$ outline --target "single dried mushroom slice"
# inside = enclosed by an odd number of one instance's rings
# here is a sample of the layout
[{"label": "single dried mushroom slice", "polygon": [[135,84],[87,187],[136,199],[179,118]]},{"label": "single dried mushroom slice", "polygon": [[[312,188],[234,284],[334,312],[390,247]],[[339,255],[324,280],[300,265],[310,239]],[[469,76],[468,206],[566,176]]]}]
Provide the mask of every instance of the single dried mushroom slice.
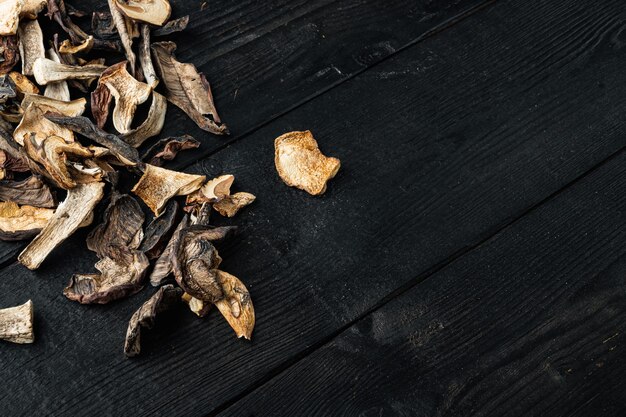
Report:
[{"label": "single dried mushroom slice", "polygon": [[35,84],[30,81],[27,77],[22,74],[18,72],[13,71],[9,73],[9,76],[15,85],[15,89],[18,98],[23,98],[25,94],[39,94],[39,90]]},{"label": "single dried mushroom slice", "polygon": [[27,302],[19,306],[8,308],[0,309],[0,340],[4,340],[9,342],[21,344],[34,343],[33,321],[34,317],[34,310],[32,301],[28,300]]},{"label": "single dried mushroom slice", "polygon": [[20,207],[15,202],[0,202],[0,240],[8,241],[23,240],[31,238],[38,234],[46,225],[52,217],[54,213],[54,209],[46,208],[41,208],[25,205]]},{"label": "single dried mushroom slice", "polygon": [[54,248],[58,246],[88,219],[97,203],[99,202],[103,195],[104,183],[90,183],[88,184],[81,184],[72,189],[68,190],[67,197],[59,206],[50,220],[40,233],[22,252],[18,257],[18,261],[30,269],[37,269]]},{"label": "single dried mushroom slice", "polygon": [[[66,81],[60,81],[56,82],[50,82],[45,86],[44,96],[58,100],[65,101],[70,101],[71,98],[68,85]],[[56,62],[60,63],[60,59],[54,48],[51,48],[46,51],[46,58],[50,59]]]},{"label": "single dried mushroom slice", "polygon": [[152,90],[150,86],[144,83],[138,81],[130,75],[126,69],[127,62],[123,61],[110,67],[100,76],[99,84],[103,84],[107,86],[115,100],[115,104],[113,112],[113,123],[115,128],[121,133],[128,133],[131,129],[131,125],[137,106],[145,102],[149,97]]},{"label": "single dried mushroom slice", "polygon": [[63,101],[48,97],[35,94],[26,93],[21,103],[22,108],[28,108],[33,103],[42,110],[57,112],[72,117],[80,116],[84,113],[86,105],[86,98],[81,98],[71,101]]},{"label": "single dried mushroom slice", "polygon": [[128,29],[127,20],[119,9],[116,4],[116,0],[107,0],[112,19],[115,25],[131,70],[131,74],[135,75],[136,57],[132,49],[132,39]]},{"label": "single dried mushroom slice", "polygon": [[104,128],[109,114],[110,105],[112,101],[113,97],[108,87],[103,84],[99,84],[91,94],[91,111],[97,125],[100,129]]},{"label": "single dried mushroom slice", "polygon": [[35,60],[33,67],[33,72],[36,82],[40,85],[45,85],[51,82],[55,82],[67,80],[88,80],[98,78],[107,68],[106,66],[97,64],[90,64],[81,66],[62,64],[46,58],[39,58]]},{"label": "single dried mushroom slice", "polygon": [[246,192],[239,192],[232,195],[227,196],[217,202],[213,204],[213,208],[222,215],[228,217],[232,217],[242,208],[252,203],[256,198],[254,195]]},{"label": "single dried mushroom slice", "polygon": [[17,31],[19,22],[19,16],[24,4],[24,0],[0,0],[0,35],[15,35]]},{"label": "single dried mushroom slice", "polygon": [[45,49],[43,39],[43,33],[37,20],[25,20],[20,23],[18,31],[20,53],[22,60],[22,73],[25,75],[33,75],[33,70],[34,62],[39,58],[45,58]]},{"label": "single dried mushroom slice", "polygon": [[227,134],[228,130],[225,124],[221,123],[214,104],[210,86],[203,74],[199,73],[194,65],[177,61],[173,53],[177,46],[172,42],[159,42],[152,45],[156,65],[167,91],[166,98],[180,108],[202,129],[215,134]]},{"label": "single dried mushroom slice", "polygon": [[114,245],[110,245],[109,256],[98,261],[95,266],[101,274],[77,274],[73,275],[68,286],[64,290],[64,295],[69,299],[84,304],[104,304],[135,294],[143,288],[143,279],[149,264],[147,257],[140,251]]},{"label": "single dried mushroom slice", "polygon": [[164,96],[154,91],[152,93],[152,102],[146,120],[138,127],[123,135],[124,141],[134,147],[138,147],[147,139],[157,135],[160,133],[164,125],[167,106],[167,101]]},{"label": "single dried mushroom slice", "polygon": [[145,171],[143,175],[131,191],[139,196],[154,213],[158,216],[169,199],[173,197],[187,195],[199,189],[206,178],[205,176],[189,174],[170,170],[148,164],[146,164]]},{"label": "single dried mushroom slice", "polygon": [[1,179],[12,179],[15,172],[26,172],[31,171],[27,160],[23,156],[23,154],[18,154],[17,158],[11,153],[4,150],[0,150],[0,165]]},{"label": "single dried mushroom slice", "polygon": [[50,136],[57,136],[62,138],[67,142],[74,142],[74,135],[72,131],[56,124],[43,117],[44,113],[50,109],[47,106],[41,107],[35,103],[31,103],[25,110],[22,120],[16,128],[13,134],[14,141],[23,146],[27,138],[29,139],[33,134],[38,145]]},{"label": "single dried mushroom slice", "polygon": [[112,198],[104,214],[103,222],[95,228],[92,231],[87,238],[87,247],[98,255],[99,258],[110,256],[109,250],[111,246],[118,246],[125,247],[129,249],[137,249],[141,243],[143,236],[142,226],[144,221],[144,215],[139,204],[132,196],[116,194]]},{"label": "single dried mushroom slice", "polygon": [[224,295],[223,299],[216,302],[216,306],[240,339],[242,336],[250,341],[255,324],[255,314],[254,309],[249,292],[243,283],[236,277],[221,270],[217,270],[218,281],[221,286]]},{"label": "single dried mushroom slice", "polygon": [[317,144],[310,131],[298,131],[285,134],[275,139],[275,164],[279,175],[287,185],[299,188],[313,195],[322,195],[326,190],[328,181],[335,176],[340,167],[340,161],[336,158],[324,156],[319,149]]},{"label": "single dried mushroom slice", "polygon": [[200,146],[200,142],[189,135],[185,135],[178,137],[169,137],[161,139],[148,149],[142,158],[147,163],[157,166],[162,166],[165,161],[173,160],[179,152],[189,149],[195,149]]},{"label": "single dried mushroom slice", "polygon": [[170,309],[180,301],[182,290],[171,285],[166,285],[162,287],[135,312],[130,320],[125,339],[124,352],[126,356],[130,357],[138,355],[141,349],[141,328],[150,329],[154,326],[157,316],[165,311]]},{"label": "single dried mushroom slice", "polygon": [[148,23],[158,26],[162,25],[169,19],[171,12],[171,8],[168,0],[114,0],[119,10],[131,19]]},{"label": "single dried mushroom slice", "polygon": [[162,253],[161,253],[156,262],[150,276],[150,283],[154,286],[158,286],[162,284],[173,271],[173,264],[174,248],[178,248],[178,242],[180,238],[180,231],[188,227],[189,225],[189,218],[186,214],[181,220],[175,230]]},{"label": "single dried mushroom slice", "polygon": [[92,49],[94,44],[94,40],[93,36],[89,36],[84,41],[76,45],[72,44],[69,40],[64,40],[59,46],[59,52],[63,54],[70,54],[72,55],[82,53],[87,53]]},{"label": "single dried mushroom slice", "polygon": [[187,197],[186,204],[189,205],[207,203],[213,203],[219,201],[230,194],[230,188],[234,181],[234,176],[230,174],[225,174],[208,181],[197,191]]},{"label": "single dried mushroom slice", "polygon": [[20,181],[14,181],[8,180],[0,181],[0,200],[8,202],[10,201],[18,204],[44,208],[54,208],[56,204],[55,200],[48,186],[37,176],[34,175]]},{"label": "single dried mushroom slice", "polygon": [[153,36],[164,36],[169,35],[173,33],[183,31],[187,26],[189,22],[189,16],[187,15],[180,18],[168,21],[165,25],[153,31]]},{"label": "single dried mushroom slice", "polygon": [[159,257],[167,242],[171,236],[171,234],[177,223],[176,221],[178,217],[179,205],[175,200],[170,200],[166,205],[162,214],[154,218],[146,228],[145,236],[139,249],[145,253],[149,259],[154,259]]}]

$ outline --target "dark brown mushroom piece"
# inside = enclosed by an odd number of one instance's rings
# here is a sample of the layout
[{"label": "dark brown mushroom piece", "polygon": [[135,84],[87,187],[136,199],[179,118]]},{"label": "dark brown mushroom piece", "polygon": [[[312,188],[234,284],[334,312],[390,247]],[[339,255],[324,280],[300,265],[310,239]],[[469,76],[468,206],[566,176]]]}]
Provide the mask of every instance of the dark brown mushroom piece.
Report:
[{"label": "dark brown mushroom piece", "polygon": [[167,91],[166,98],[180,108],[203,130],[219,135],[228,134],[227,126],[221,122],[215,106],[210,86],[203,74],[198,72],[195,66],[189,63],[182,63],[176,60],[174,53],[176,46],[173,42],[157,42],[151,46],[155,59],[155,64]]},{"label": "dark brown mushroom piece", "polygon": [[152,31],[152,35],[159,37],[164,36],[170,35],[170,34],[183,31],[188,26],[189,20],[189,15],[180,18],[174,19],[169,21],[163,26]]},{"label": "dark brown mushroom piece", "polygon": [[10,72],[20,59],[18,39],[16,35],[7,35],[3,36],[0,36],[0,74],[6,74]]},{"label": "dark brown mushroom piece", "polygon": [[91,93],[91,111],[97,125],[101,129],[103,129],[107,121],[113,97],[108,87],[103,84],[98,84],[97,88]]},{"label": "dark brown mushroom piece", "polygon": [[19,181],[4,180],[0,181],[0,200],[6,202],[10,201],[22,205],[26,205],[43,208],[53,208],[57,205],[55,199],[49,187],[35,174],[23,180]]},{"label": "dark brown mushroom piece", "polygon": [[177,223],[179,208],[179,204],[174,200],[170,200],[166,205],[161,215],[156,217],[150,222],[146,228],[144,238],[139,249],[145,253],[149,259],[155,259],[160,256],[168,241]]},{"label": "dark brown mushroom piece", "polygon": [[91,27],[92,31],[96,37],[107,40],[115,40],[119,39],[119,36],[113,20],[112,16],[110,12],[102,11],[97,11],[92,13]]},{"label": "dark brown mushroom piece", "polygon": [[7,152],[3,150],[0,150],[0,180],[7,179],[11,179],[15,176],[13,174],[17,172],[26,172],[31,171],[27,161],[23,158],[19,157],[17,158]]},{"label": "dark brown mushroom piece", "polygon": [[189,226],[189,216],[185,215],[178,224],[167,244],[157,260],[150,276],[150,283],[154,286],[160,286],[169,276],[173,270],[173,261],[174,251],[173,249],[178,247],[178,241],[180,237],[180,231]]},{"label": "dark brown mushroom piece", "polygon": [[130,320],[126,335],[124,347],[124,352],[126,356],[131,357],[138,355],[141,350],[141,329],[151,329],[155,325],[156,317],[181,301],[182,290],[171,285],[166,285],[162,287],[135,312]]},{"label": "dark brown mushroom piece", "polygon": [[148,149],[144,154],[142,158],[143,161],[155,166],[160,166],[164,165],[165,161],[170,161],[174,159],[180,151],[191,149],[195,149],[200,146],[200,142],[189,135],[184,135],[179,137],[169,137],[161,139]]}]

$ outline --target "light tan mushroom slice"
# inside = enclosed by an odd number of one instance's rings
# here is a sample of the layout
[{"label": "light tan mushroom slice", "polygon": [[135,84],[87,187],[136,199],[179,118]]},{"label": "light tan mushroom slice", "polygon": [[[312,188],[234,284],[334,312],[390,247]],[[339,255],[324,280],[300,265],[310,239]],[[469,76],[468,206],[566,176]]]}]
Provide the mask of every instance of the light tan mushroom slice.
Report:
[{"label": "light tan mushroom slice", "polygon": [[37,269],[54,248],[60,244],[72,234],[91,214],[95,206],[101,199],[103,195],[104,183],[98,182],[81,184],[72,189],[68,190],[67,199],[61,203],[48,223],[42,230],[22,252],[18,257],[18,261],[30,269]]},{"label": "light tan mushroom slice", "polygon": [[19,21],[19,16],[24,5],[24,0],[0,0],[0,36],[13,35],[17,33]]},{"label": "light tan mushroom slice", "polygon": [[146,164],[145,171],[143,175],[131,191],[139,196],[154,213],[158,216],[169,199],[176,196],[182,196],[190,194],[200,188],[206,177],[202,175],[194,175],[170,170],[148,164]]},{"label": "light tan mushroom slice", "polygon": [[340,167],[340,161],[336,158],[324,156],[319,149],[316,141],[310,131],[297,131],[283,134],[275,140],[275,165],[279,175],[287,185],[299,188],[313,195],[322,195],[326,190],[328,181],[335,176]]},{"label": "light tan mushroom slice", "polygon": [[94,40],[93,36],[90,36],[81,43],[77,45],[72,44],[69,40],[64,40],[59,46],[59,52],[63,54],[68,54],[72,55],[80,53],[85,53],[89,52],[92,48],[94,44]]},{"label": "light tan mushroom slice", "polygon": [[37,20],[24,20],[20,22],[18,30],[19,42],[19,48],[22,61],[22,73],[25,75],[33,75],[33,70],[34,62],[39,58],[45,58],[45,49],[43,39],[43,34],[40,26]]},{"label": "light tan mushroom slice", "polygon": [[107,67],[103,65],[94,64],[81,66],[68,65],[56,62],[46,58],[38,58],[33,65],[33,72],[36,82],[40,85],[46,85],[51,82],[63,81],[70,79],[87,80],[99,77],[105,71]]},{"label": "light tan mushroom slice", "polygon": [[[70,101],[71,98],[68,85],[66,81],[58,81],[56,82],[51,82],[46,85],[44,93],[44,96],[59,100],[66,101]],[[60,63],[60,59],[54,48],[51,48],[46,51],[46,57],[54,61],[55,62]]]},{"label": "light tan mushroom slice", "polygon": [[107,86],[115,100],[115,105],[113,111],[113,122],[114,126],[118,132],[125,134],[130,132],[132,122],[137,106],[145,102],[149,97],[152,90],[149,85],[138,81],[130,75],[126,69],[126,62],[121,62],[110,67],[104,72],[100,78],[99,83]]},{"label": "light tan mushroom slice", "polygon": [[27,239],[36,235],[48,222],[52,217],[54,213],[54,209],[48,208],[40,208],[27,205],[20,206],[13,202],[0,202],[0,240],[18,240]]},{"label": "light tan mushroom slice", "polygon": [[187,304],[190,310],[199,317],[203,317],[207,314],[210,309],[211,305],[210,303],[206,303],[194,297],[187,293],[183,293],[182,297],[181,297],[183,301]]},{"label": "light tan mushroom slice", "polygon": [[21,104],[22,108],[28,108],[30,104],[35,103],[35,105],[43,110],[46,108],[53,112],[59,112],[66,116],[73,117],[79,116],[84,113],[86,105],[86,98],[81,98],[71,101],[63,101],[35,94],[25,94]]},{"label": "light tan mushroom slice", "polygon": [[20,17],[22,20],[23,18],[30,19],[36,19],[38,14],[43,10],[46,5],[47,1],[45,0],[24,0],[23,6],[21,10]]},{"label": "light tan mushroom slice", "polygon": [[240,339],[242,336],[250,341],[255,323],[255,314],[254,309],[249,292],[243,283],[237,277],[217,269],[218,279],[224,293],[224,298],[216,303],[216,306]]},{"label": "light tan mushroom slice", "polygon": [[67,142],[74,142],[74,133],[69,129],[60,126],[50,121],[43,116],[48,109],[47,107],[41,107],[35,103],[31,103],[25,110],[21,121],[13,133],[13,137],[16,142],[23,146],[26,138],[30,138],[31,134],[35,135],[36,143],[41,144],[48,136],[58,136],[62,138]]},{"label": "light tan mushroom slice", "polygon": [[39,90],[36,85],[32,82],[25,76],[18,72],[13,71],[9,73],[9,76],[15,84],[18,98],[23,98],[24,94],[39,94]]},{"label": "light tan mushroom slice", "polygon": [[115,0],[116,5],[122,13],[134,20],[149,23],[154,25],[161,26],[168,20],[171,14],[171,7],[168,0]]},{"label": "light tan mushroom slice", "polygon": [[152,61],[150,43],[151,28],[149,24],[141,24],[141,38],[139,46],[139,59],[141,67],[146,83],[154,89],[158,85],[159,81],[154,67]]},{"label": "light tan mushroom slice", "polygon": [[107,0],[111,15],[121,41],[127,59],[131,70],[130,73],[135,75],[136,61],[136,56],[132,49],[132,38],[128,31],[127,20],[117,6],[115,0]]},{"label": "light tan mushroom slice", "polygon": [[199,190],[189,195],[186,200],[187,205],[207,203],[214,203],[222,199],[230,194],[230,188],[235,180],[234,176],[230,174],[225,174],[206,182]]},{"label": "light tan mushroom slice", "polygon": [[34,310],[32,301],[28,300],[27,302],[19,306],[4,309],[0,309],[0,339],[14,343],[22,344],[33,343],[34,341],[33,321],[34,317]]},{"label": "light tan mushroom slice", "polygon": [[123,135],[122,139],[133,147],[138,147],[147,139],[158,135],[161,131],[164,125],[167,107],[167,101],[165,97],[153,90],[152,95],[152,102],[147,117],[143,123],[135,129],[131,130],[127,134]]},{"label": "light tan mushroom slice", "polygon": [[245,192],[239,192],[232,195],[227,196],[217,202],[213,204],[213,208],[222,215],[228,217],[232,217],[242,208],[252,203],[256,198],[253,194]]}]

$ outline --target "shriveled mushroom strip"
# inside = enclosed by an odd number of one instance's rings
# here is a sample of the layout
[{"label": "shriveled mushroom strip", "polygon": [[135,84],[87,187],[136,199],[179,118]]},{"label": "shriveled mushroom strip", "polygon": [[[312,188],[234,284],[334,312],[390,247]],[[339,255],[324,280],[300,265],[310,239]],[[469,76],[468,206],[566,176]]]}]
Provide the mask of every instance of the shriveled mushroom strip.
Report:
[{"label": "shriveled mushroom strip", "polygon": [[110,67],[104,72],[100,78],[99,83],[107,86],[115,99],[115,106],[113,112],[113,123],[115,128],[121,133],[129,133],[131,129],[131,125],[137,106],[145,102],[149,97],[152,90],[150,86],[144,83],[138,81],[130,75],[126,69],[126,62],[121,62]]},{"label": "shriveled mushroom strip", "polygon": [[138,127],[123,135],[123,140],[133,147],[139,147],[145,140],[158,135],[161,131],[164,125],[167,107],[167,101],[164,96],[154,91],[152,93],[152,102],[146,120]]},{"label": "shriveled mushroom strip", "polygon": [[0,74],[5,74],[9,72],[15,65],[19,60],[20,56],[19,49],[19,43],[16,35],[0,36]]},{"label": "shriveled mushroom strip", "polygon": [[180,231],[188,227],[189,225],[189,216],[185,215],[176,228],[165,248],[157,260],[150,276],[150,283],[154,286],[160,286],[172,272],[173,268],[172,258],[174,255],[174,248],[178,248],[178,239],[180,239]]},{"label": "shriveled mushroom strip", "polygon": [[195,191],[200,188],[206,177],[201,175],[194,175],[170,170],[146,164],[145,172],[133,189],[132,192],[139,196],[156,215],[160,214],[167,201],[174,196],[187,195]]},{"label": "shriveled mushroom strip", "polygon": [[159,81],[152,62],[150,44],[150,26],[147,24],[141,24],[141,39],[139,47],[139,60],[146,83],[154,89],[157,85]]},{"label": "shriveled mushroom strip", "polygon": [[68,190],[67,198],[59,206],[51,219],[41,232],[22,252],[18,257],[18,261],[25,265],[28,269],[37,269],[54,248],[60,244],[76,230],[91,214],[95,206],[101,199],[103,195],[104,183],[96,182],[85,184],[79,184],[75,188]]},{"label": "shriveled mushroom strip", "polygon": [[180,18],[168,21],[164,26],[153,31],[153,36],[164,36],[168,35],[172,33],[183,31],[187,26],[189,22],[189,14]]},{"label": "shriveled mushroom strip", "polygon": [[5,201],[10,201],[19,204],[28,205],[36,207],[48,208],[52,208],[56,206],[56,202],[49,187],[38,177],[34,175],[26,179],[19,181],[14,181],[8,180],[0,181],[0,200]]},{"label": "shriveled mushroom strip", "polygon": [[217,307],[239,338],[243,337],[250,340],[255,324],[255,314],[254,309],[249,292],[243,283],[236,277],[221,270],[217,270],[218,281],[224,294],[224,298],[214,303]]},{"label": "shriveled mushroom strip", "polygon": [[202,203],[213,203],[219,201],[230,194],[230,188],[234,181],[234,176],[230,174],[222,175],[209,181],[205,184],[197,191],[187,197],[186,202],[188,205]]},{"label": "shriveled mushroom strip", "polygon": [[4,0],[0,2],[0,35],[15,35],[17,31],[19,22],[19,15],[24,5],[24,0]]},{"label": "shriveled mushroom strip", "polygon": [[184,150],[197,148],[200,146],[200,142],[189,135],[184,135],[179,137],[169,137],[161,139],[149,148],[142,157],[142,160],[153,165],[162,166],[165,161],[169,161],[174,159],[178,153]]},{"label": "shriveled mushroom strip", "polygon": [[105,125],[108,118],[110,105],[113,98],[109,89],[105,84],[99,84],[91,94],[91,111],[98,127],[102,129]]},{"label": "shriveled mushroom strip", "polygon": [[35,79],[39,85],[45,85],[51,82],[73,79],[86,80],[99,77],[105,71],[107,67],[103,65],[99,65],[95,64],[80,66],[69,65],[58,63],[46,58],[38,58],[33,65],[33,72]]},{"label": "shriveled mushroom strip", "polygon": [[130,73],[134,75],[136,67],[136,57],[132,49],[132,40],[128,32],[124,15],[121,12],[118,8],[115,0],[107,0],[111,15],[124,49],[126,57],[129,63],[130,69]]},{"label": "shriveled mushroom strip", "polygon": [[106,132],[96,126],[87,118],[83,116],[73,117],[58,116],[46,113],[45,118],[57,125],[70,130],[88,138],[101,145],[106,147],[125,165],[133,166],[140,162],[138,151],[132,147],[115,135]]},{"label": "shriveled mushroom strip", "polygon": [[33,65],[37,58],[45,58],[45,49],[43,39],[43,33],[37,20],[24,20],[19,25],[18,32],[20,43],[20,53],[22,60],[22,75],[33,75]]},{"label": "shriveled mushroom strip", "polygon": [[3,340],[19,344],[34,343],[34,338],[33,323],[34,313],[32,300],[28,300],[27,302],[19,306],[4,309],[0,309],[0,340]]},{"label": "shriveled mushroom strip", "polygon": [[[44,96],[58,100],[66,101],[70,101],[70,94],[68,85],[66,81],[59,81],[57,82],[51,82],[46,85],[44,93]],[[46,58],[53,60],[55,62],[60,63],[60,59],[53,47],[46,51]]]},{"label": "shriveled mushroom strip", "polygon": [[83,114],[85,110],[86,102],[86,98],[81,98],[71,101],[63,101],[35,94],[25,94],[21,104],[22,108],[28,108],[29,105],[33,103],[38,107],[43,108],[47,107],[51,112],[58,112],[71,117],[79,116]]},{"label": "shriveled mushroom strip", "polygon": [[85,53],[89,52],[92,48],[94,44],[94,40],[93,36],[90,36],[78,45],[74,45],[68,40],[63,41],[59,46],[59,52],[65,54],[72,54]]}]

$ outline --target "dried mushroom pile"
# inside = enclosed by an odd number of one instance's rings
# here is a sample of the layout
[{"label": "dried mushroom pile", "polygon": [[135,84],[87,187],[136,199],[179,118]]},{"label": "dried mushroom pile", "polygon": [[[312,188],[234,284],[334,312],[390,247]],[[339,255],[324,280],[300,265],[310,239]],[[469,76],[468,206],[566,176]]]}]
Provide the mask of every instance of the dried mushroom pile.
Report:
[{"label": "dried mushroom pile", "polygon": [[[215,108],[208,81],[192,64],[178,62],[174,54],[176,44],[165,41],[151,43],[151,38],[185,29],[188,17],[170,21],[170,6],[167,0],[108,0],[110,12],[94,12],[89,34],[74,22],[87,15],[58,0],[0,0],[0,223],[1,240],[32,240],[17,259],[29,269],[37,269],[52,251],[79,228],[91,225],[98,202],[107,203],[102,219],[87,237],[87,247],[98,255],[95,271],[74,274],[64,291],[65,297],[83,304],[104,304],[139,292],[147,280],[160,289],[130,318],[124,350],[129,357],[140,353],[140,328],[150,328],[158,314],[182,299],[197,316],[204,316],[214,304],[239,336],[250,339],[255,321],[254,310],[248,291],[239,279],[219,269],[221,259],[214,244],[228,238],[235,230],[234,226],[218,227],[208,224],[211,210],[230,218],[256,198],[250,193],[229,193],[235,177],[227,175],[212,179],[162,168],[164,161],[173,159],[179,151],[199,147],[199,142],[189,136],[162,139],[141,153],[137,149],[148,139],[159,134],[164,123],[168,101],[179,107],[203,130],[219,135],[228,133]],[[33,342],[31,301],[23,306],[0,310],[0,338],[21,343]],[[62,33],[46,40],[37,20],[45,8]],[[137,120],[141,104],[150,103],[144,120]],[[103,57],[124,56],[124,60],[109,66]],[[124,181],[135,184],[130,193],[122,193]],[[140,203],[144,202],[154,215],[148,220]],[[92,118],[86,117],[87,97]],[[166,283],[172,274],[176,285]]]}]

